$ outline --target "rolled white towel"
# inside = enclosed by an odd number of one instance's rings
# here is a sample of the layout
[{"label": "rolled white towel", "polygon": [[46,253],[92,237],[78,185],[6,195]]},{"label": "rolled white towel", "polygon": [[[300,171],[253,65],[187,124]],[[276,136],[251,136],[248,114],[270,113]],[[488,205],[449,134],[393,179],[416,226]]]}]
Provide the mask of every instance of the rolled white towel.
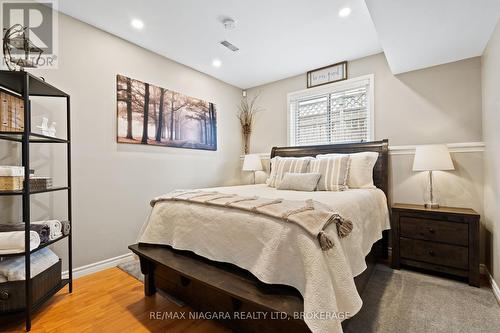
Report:
[{"label": "rolled white towel", "polygon": [[50,231],[49,235],[49,239],[52,240],[56,239],[62,236],[62,225],[60,221],[58,220],[48,220],[44,221],[39,221],[31,222],[31,224],[38,224],[45,225],[49,226]]},{"label": "rolled white towel", "polygon": [[[19,256],[15,257],[10,257],[0,262],[0,276],[4,276],[8,281],[12,281],[25,280],[25,266],[24,264],[25,260],[24,256]],[[32,254],[30,258],[31,267],[31,278],[37,275],[53,265],[60,260],[59,259],[58,256],[53,253],[50,249],[44,248]]]},{"label": "rolled white towel", "polygon": [[[24,252],[25,246],[25,231],[13,231],[11,232],[0,232],[0,254],[4,254],[17,253]],[[30,231],[30,250],[36,249],[40,244],[40,238],[37,232],[34,231]]]}]

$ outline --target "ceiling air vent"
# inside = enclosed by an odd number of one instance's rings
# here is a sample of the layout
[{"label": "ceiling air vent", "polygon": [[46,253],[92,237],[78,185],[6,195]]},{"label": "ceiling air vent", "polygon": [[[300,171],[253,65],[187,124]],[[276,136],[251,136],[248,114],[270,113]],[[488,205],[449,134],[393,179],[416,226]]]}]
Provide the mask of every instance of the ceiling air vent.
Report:
[{"label": "ceiling air vent", "polygon": [[239,49],[239,48],[227,41],[223,41],[219,43],[221,44],[230,50],[234,52],[238,51]]}]

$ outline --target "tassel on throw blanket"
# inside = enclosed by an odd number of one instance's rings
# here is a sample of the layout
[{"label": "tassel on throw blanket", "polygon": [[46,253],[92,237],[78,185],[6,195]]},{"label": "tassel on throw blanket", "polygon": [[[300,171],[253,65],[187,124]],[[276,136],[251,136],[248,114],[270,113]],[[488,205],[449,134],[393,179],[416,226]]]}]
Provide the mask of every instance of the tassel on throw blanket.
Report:
[{"label": "tassel on throw blanket", "polygon": [[318,239],[319,245],[323,251],[329,250],[334,246],[333,242],[324,231],[327,226],[332,222],[336,224],[337,232],[340,238],[346,237],[352,230],[353,226],[351,221],[343,218],[338,214],[332,211],[328,206],[312,200],[298,201],[279,199],[272,199],[257,197],[245,197],[214,192],[194,191],[175,191],[171,193],[154,199],[150,203],[153,208],[156,203],[163,201],[183,201],[202,204],[227,207],[258,213],[297,224],[312,236]]},{"label": "tassel on throw blanket", "polygon": [[[38,233],[40,238],[40,242],[43,244],[49,242],[50,238],[49,240],[50,229],[48,226],[44,225],[34,224],[30,224],[30,230]],[[19,231],[24,231],[25,229],[25,224],[23,223],[12,223],[8,224],[0,224],[0,232]]]},{"label": "tassel on throw blanket", "polygon": [[54,240],[61,237],[62,235],[62,225],[60,221],[58,220],[47,220],[45,221],[39,221],[31,222],[31,224],[45,225],[49,227],[50,230],[49,237],[50,240]]},{"label": "tassel on throw blanket", "polygon": [[[7,254],[24,252],[25,248],[25,231],[12,231],[10,232],[0,232],[0,254]],[[30,250],[36,249],[40,244],[40,237],[36,231],[30,231]]]}]

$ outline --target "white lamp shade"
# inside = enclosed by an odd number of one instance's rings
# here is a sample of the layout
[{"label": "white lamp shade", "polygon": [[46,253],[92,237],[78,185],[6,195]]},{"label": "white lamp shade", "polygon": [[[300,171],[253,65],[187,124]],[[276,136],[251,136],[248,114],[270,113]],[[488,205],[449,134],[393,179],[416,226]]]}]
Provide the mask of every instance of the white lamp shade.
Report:
[{"label": "white lamp shade", "polygon": [[260,157],[258,154],[248,154],[250,155],[245,155],[242,170],[245,171],[258,171],[263,170],[263,169]]},{"label": "white lamp shade", "polygon": [[454,170],[454,166],[450,154],[446,145],[424,145],[422,146],[417,146],[413,166],[413,171],[437,171]]}]

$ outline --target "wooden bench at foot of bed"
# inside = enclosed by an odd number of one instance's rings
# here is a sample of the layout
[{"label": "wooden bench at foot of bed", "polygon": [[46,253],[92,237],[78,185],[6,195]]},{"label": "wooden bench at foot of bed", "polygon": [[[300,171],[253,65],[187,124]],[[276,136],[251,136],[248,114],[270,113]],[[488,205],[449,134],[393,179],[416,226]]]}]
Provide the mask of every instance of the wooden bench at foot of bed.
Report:
[{"label": "wooden bench at foot of bed", "polygon": [[[310,332],[304,321],[300,319],[296,319],[296,315],[303,311],[303,298],[297,290],[288,286],[266,284],[260,281],[249,272],[231,264],[215,262],[199,256],[191,252],[175,250],[168,246],[134,244],[128,248],[140,257],[141,271],[144,275],[145,296],[151,296],[159,289],[185,302],[196,311],[208,313],[228,313],[232,320],[221,320],[222,323],[237,332],[245,333],[254,332],[277,332],[282,331],[287,333],[302,332]],[[370,255],[367,259],[368,269],[354,280],[360,293],[363,289],[374,267],[374,261]],[[241,318],[247,314],[254,314],[252,318]]]}]

